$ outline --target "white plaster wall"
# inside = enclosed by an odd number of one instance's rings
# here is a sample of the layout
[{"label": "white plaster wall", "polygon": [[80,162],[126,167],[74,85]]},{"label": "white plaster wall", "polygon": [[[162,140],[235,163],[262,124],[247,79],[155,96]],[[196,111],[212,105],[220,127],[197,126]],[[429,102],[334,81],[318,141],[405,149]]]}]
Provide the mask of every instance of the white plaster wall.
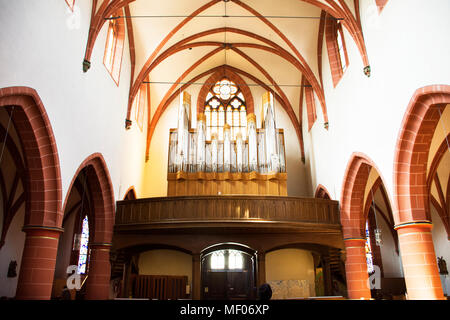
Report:
[{"label": "white plaster wall", "polygon": [[113,185],[115,197],[118,199],[120,176],[129,176],[130,167],[121,168],[122,145],[126,142],[124,125],[130,80],[130,64],[128,39],[125,40],[119,87],[114,82],[103,64],[103,57],[106,40],[107,23],[102,29],[96,42],[91,59],[92,67],[87,73],[83,73],[82,68],[91,16],[92,1],[76,1],[74,13],[69,10],[65,1],[0,0],[0,38],[3,44],[0,48],[0,87],[23,86],[34,88],[40,97],[47,112],[55,136],[61,169],[61,174],[64,200],[71,181],[80,164],[90,155],[97,152],[102,154],[107,164]]},{"label": "white plaster wall", "polygon": [[305,132],[305,139],[308,143],[309,148],[307,152],[312,164],[312,187],[320,183],[329,190],[333,198],[339,200],[346,167],[353,152],[362,152],[372,159],[377,166],[384,181],[388,192],[392,198],[394,153],[402,120],[410,100],[416,90],[427,85],[450,83],[450,60],[445,57],[450,56],[450,44],[448,40],[448,32],[450,24],[447,14],[450,10],[450,2],[445,0],[424,1],[420,0],[402,0],[390,1],[379,15],[373,0],[362,0],[361,5],[361,16],[365,42],[373,75],[368,79],[363,73],[363,64],[358,50],[349,33],[345,30],[345,40],[350,60],[350,64],[339,84],[333,88],[325,40],[323,44],[323,74],[329,121],[329,131],[323,129],[323,116],[321,110],[317,108],[318,124],[313,127],[310,135]]}]

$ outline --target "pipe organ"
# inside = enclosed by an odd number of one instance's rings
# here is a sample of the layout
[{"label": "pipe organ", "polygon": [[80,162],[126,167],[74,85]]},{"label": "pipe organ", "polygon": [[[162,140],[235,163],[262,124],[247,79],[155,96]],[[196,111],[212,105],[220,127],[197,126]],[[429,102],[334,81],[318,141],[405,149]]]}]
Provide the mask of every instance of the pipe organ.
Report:
[{"label": "pipe organ", "polygon": [[261,128],[257,128],[255,114],[247,114],[247,126],[241,131],[237,131],[233,140],[232,129],[229,124],[225,124],[221,132],[222,140],[215,131],[210,134],[211,139],[207,140],[206,132],[207,127],[205,114],[201,113],[197,115],[197,125],[195,129],[191,127],[190,117],[191,113],[190,95],[184,91],[180,96],[177,125],[177,129],[170,129],[169,142],[168,169],[168,196],[235,194],[270,195],[287,195],[286,182],[287,178],[284,136],[284,130],[276,128],[273,96],[270,92],[264,93],[261,111]]}]

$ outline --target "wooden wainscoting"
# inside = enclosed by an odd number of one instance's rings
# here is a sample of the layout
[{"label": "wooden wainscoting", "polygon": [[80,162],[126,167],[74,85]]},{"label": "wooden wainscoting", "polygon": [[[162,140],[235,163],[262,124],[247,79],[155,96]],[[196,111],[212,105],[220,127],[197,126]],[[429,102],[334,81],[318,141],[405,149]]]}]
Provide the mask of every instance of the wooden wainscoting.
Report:
[{"label": "wooden wainscoting", "polygon": [[184,299],[188,297],[186,293],[186,288],[188,281],[188,276],[173,276],[151,275],[134,275],[132,279],[132,292],[133,298],[144,298],[162,300],[171,300]]}]

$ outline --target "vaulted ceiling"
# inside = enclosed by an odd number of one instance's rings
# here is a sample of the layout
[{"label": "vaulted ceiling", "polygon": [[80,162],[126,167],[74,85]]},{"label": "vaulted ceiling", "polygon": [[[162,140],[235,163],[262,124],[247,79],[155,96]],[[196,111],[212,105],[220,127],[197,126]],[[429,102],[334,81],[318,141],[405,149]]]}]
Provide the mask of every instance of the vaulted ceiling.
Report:
[{"label": "vaulted ceiling", "polygon": [[188,82],[195,78],[197,82],[206,80],[210,70],[227,65],[221,69],[238,71],[248,83],[255,84],[256,79],[274,89],[277,94],[286,98],[284,102],[286,110],[297,129],[301,128],[301,116],[299,112],[300,86],[302,77],[311,85],[321,105],[325,121],[327,121],[325,97],[321,83],[320,64],[318,60],[319,46],[319,28],[327,12],[327,18],[341,19],[344,26],[351,35],[360,51],[364,64],[368,65],[359,22],[359,0],[172,0],[168,1],[154,0],[94,0],[94,11],[86,58],[88,60],[98,32],[105,20],[120,11],[126,18],[128,33],[131,37],[132,57],[132,74],[128,115],[129,119],[131,103],[142,82],[148,78],[151,82],[152,117],[156,116],[151,126],[155,126],[166,105],[166,100],[182,86],[174,83]]}]

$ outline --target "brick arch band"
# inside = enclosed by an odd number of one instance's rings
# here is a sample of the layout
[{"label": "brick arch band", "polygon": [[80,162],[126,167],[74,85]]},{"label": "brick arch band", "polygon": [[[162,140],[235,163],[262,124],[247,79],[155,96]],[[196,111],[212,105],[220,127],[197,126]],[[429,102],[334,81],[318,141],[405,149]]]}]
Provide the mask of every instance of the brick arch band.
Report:
[{"label": "brick arch band", "polygon": [[199,93],[197,101],[197,114],[203,113],[205,105],[206,97],[211,87],[218,81],[224,78],[227,78],[235,83],[241,90],[244,96],[248,114],[254,113],[254,104],[253,97],[249,88],[244,79],[234,72],[223,67],[222,70],[219,70],[209,77],[203,85]]},{"label": "brick arch band", "polygon": [[76,180],[82,171],[86,171],[87,189],[91,197],[93,210],[92,214],[93,226],[91,233],[93,230],[93,236],[89,238],[89,247],[91,251],[87,284],[86,291],[86,299],[93,300],[101,299],[102,300],[108,299],[109,293],[110,267],[110,261],[109,254],[112,242],[115,208],[113,188],[109,172],[104,159],[100,153],[94,153],[84,160],[77,170],[73,178],[67,193],[64,207],[67,203],[72,189]]},{"label": "brick arch band", "polygon": [[[16,294],[16,299],[49,299],[52,288],[52,282],[47,279],[52,279],[56,260],[57,245],[62,223],[61,203],[62,193],[59,159],[55,140],[50,122],[40,97],[34,89],[27,87],[9,87],[0,89],[0,107],[5,107],[11,110],[12,120],[18,134],[23,150],[25,165],[25,187],[26,192],[25,213],[25,224],[23,230],[26,234],[20,269]],[[36,250],[44,245],[47,249],[46,253],[36,257]]]},{"label": "brick arch band", "polygon": [[427,187],[427,163],[428,155],[432,139],[442,113],[446,105],[450,103],[450,85],[432,85],[420,89],[416,91],[411,100],[407,109],[399,134],[396,151],[394,164],[394,197],[397,204],[397,212],[395,213],[396,223],[400,224],[413,221],[427,220],[427,213],[429,206]]},{"label": "brick arch band", "polygon": [[328,191],[323,185],[319,184],[316,189],[314,198],[328,199],[330,200],[332,199],[329,192]]},{"label": "brick arch band", "polygon": [[395,228],[398,232],[406,285],[408,290],[409,299],[444,299],[444,295],[437,265],[431,230],[432,226],[431,222],[427,220],[429,209],[429,195],[427,185],[427,164],[431,141],[444,109],[450,102],[450,85],[433,85],[417,89],[409,104],[402,123],[397,142],[394,165],[394,198],[397,206],[394,217],[397,224]]},{"label": "brick arch band", "polygon": [[371,293],[368,286],[368,275],[365,252],[365,238],[363,225],[365,217],[364,212],[365,191],[371,169],[374,168],[379,172],[372,160],[362,153],[353,153],[347,167],[343,183],[341,195],[341,222],[346,250],[346,272],[348,295],[350,299],[371,299]]}]

